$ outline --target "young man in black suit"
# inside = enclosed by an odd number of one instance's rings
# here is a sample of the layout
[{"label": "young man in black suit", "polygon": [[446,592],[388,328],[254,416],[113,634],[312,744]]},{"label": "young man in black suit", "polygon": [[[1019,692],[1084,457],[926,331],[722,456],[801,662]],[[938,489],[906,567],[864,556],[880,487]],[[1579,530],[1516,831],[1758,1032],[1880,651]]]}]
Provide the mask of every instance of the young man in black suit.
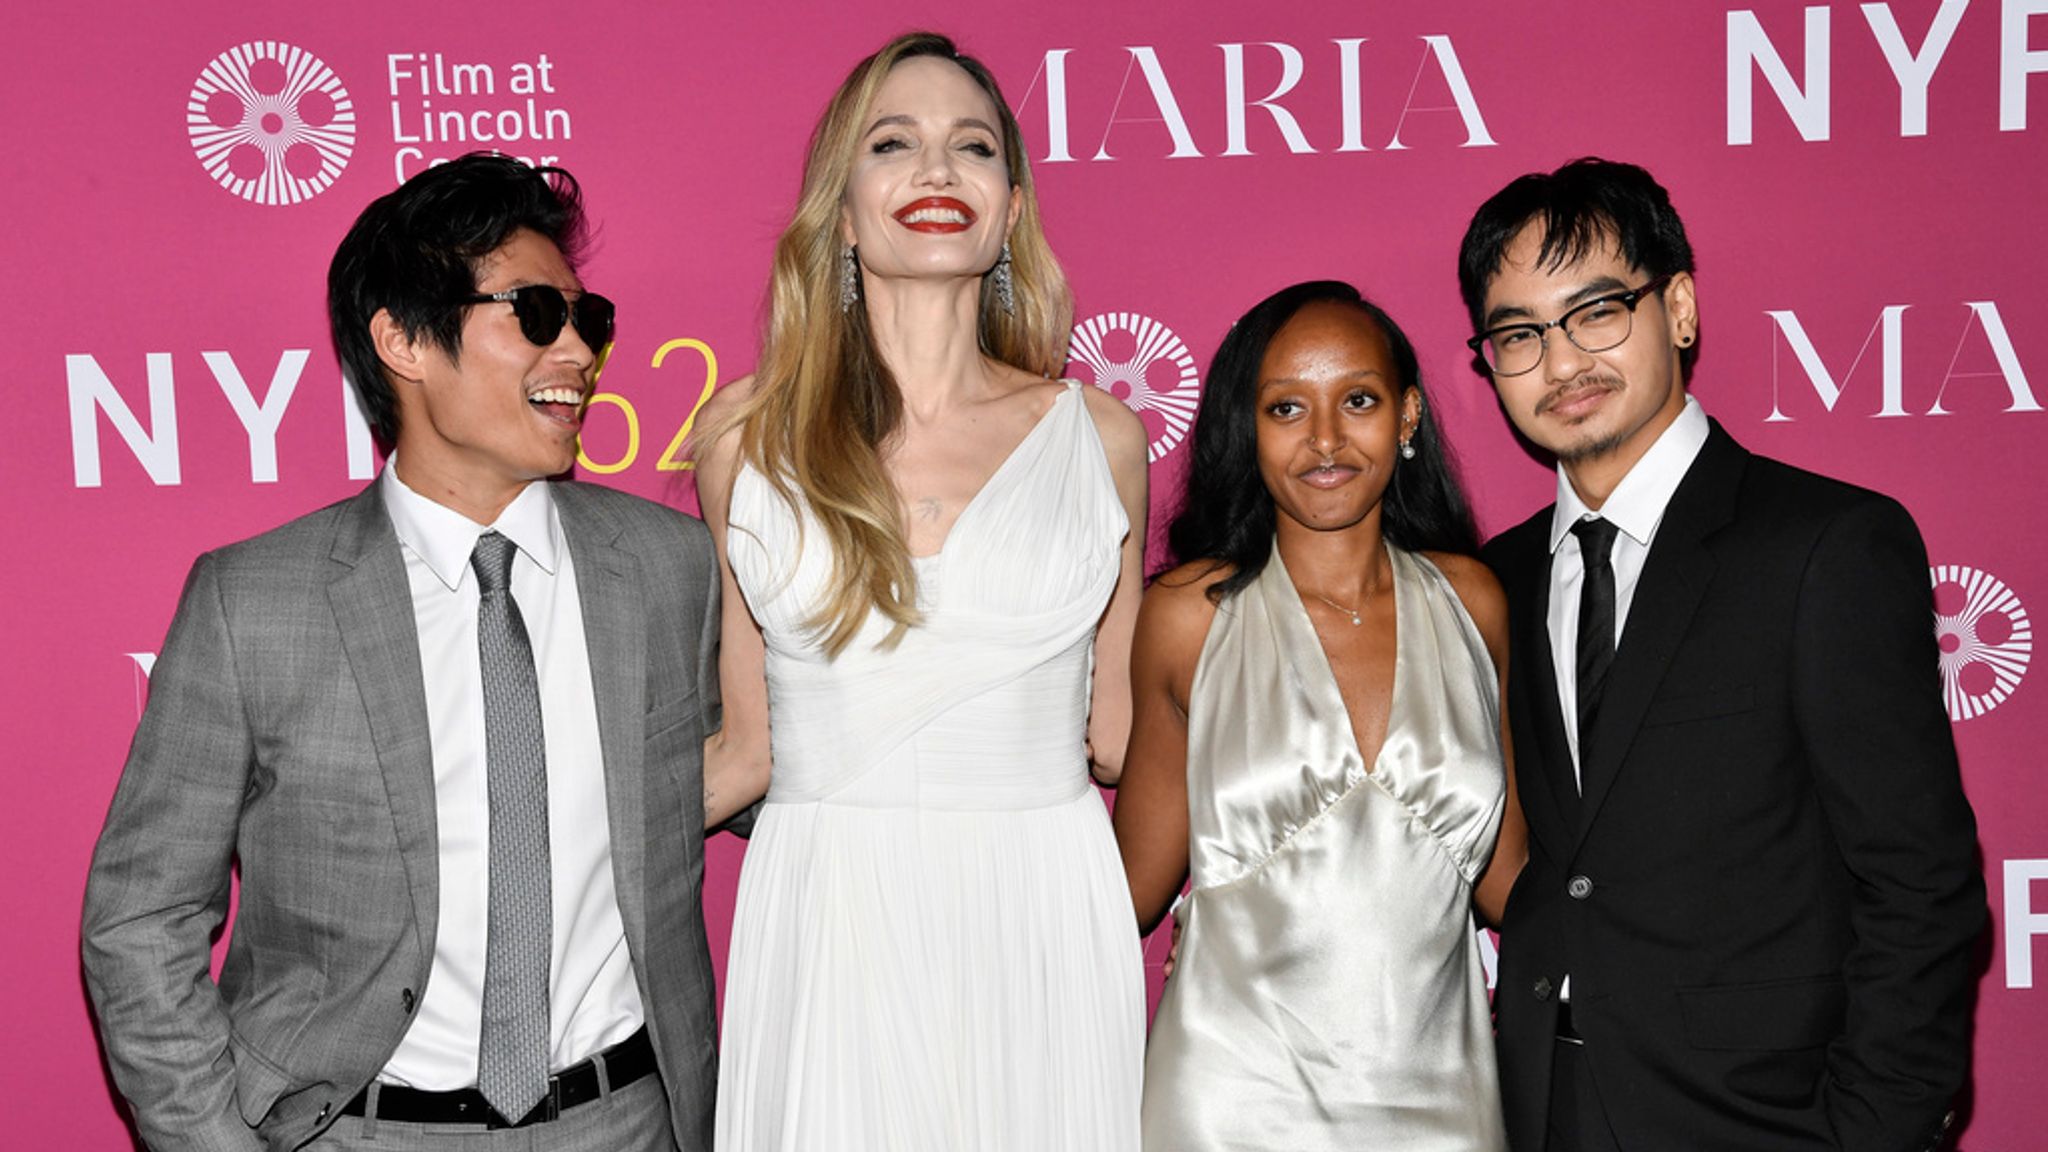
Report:
[{"label": "young man in black suit", "polygon": [[1939,1145],[1968,1066],[1973,944],[1986,919],[1974,831],[1940,694],[1927,557],[1913,520],[1893,500],[1747,453],[1686,394],[1700,318],[1690,246],[1664,189],[1635,165],[1585,160],[1516,180],[1478,210],[1460,251],[1461,288],[1502,406],[1522,435],[1558,460],[1557,503],[1492,541],[1485,554],[1507,591],[1514,620],[1510,710],[1531,855],[1506,908],[1496,1000],[1500,1062],[1509,1132],[1516,1150],[1913,1150]]}]

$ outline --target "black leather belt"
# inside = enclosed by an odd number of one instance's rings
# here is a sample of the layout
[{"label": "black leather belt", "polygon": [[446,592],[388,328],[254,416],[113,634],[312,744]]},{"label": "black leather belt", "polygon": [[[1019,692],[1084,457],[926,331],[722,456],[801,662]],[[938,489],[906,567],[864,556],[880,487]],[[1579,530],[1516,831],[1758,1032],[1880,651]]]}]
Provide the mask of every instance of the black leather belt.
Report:
[{"label": "black leather belt", "polygon": [[[513,1123],[498,1115],[475,1088],[440,1091],[424,1091],[388,1084],[380,1086],[375,1118],[383,1121],[426,1124],[470,1124],[490,1128],[524,1127],[554,1120],[564,1111],[600,1098],[597,1062],[603,1061],[610,1090],[615,1091],[657,1070],[648,1030],[644,1026],[627,1039],[595,1056],[550,1077],[547,1093],[531,1112]],[[368,1116],[369,1087],[364,1088],[341,1110],[341,1116]]]},{"label": "black leather belt", "polygon": [[1561,1000],[1557,1003],[1557,1011],[1555,1029],[1555,1038],[1560,1042],[1583,1046],[1585,1041],[1574,1025],[1570,1002]]}]

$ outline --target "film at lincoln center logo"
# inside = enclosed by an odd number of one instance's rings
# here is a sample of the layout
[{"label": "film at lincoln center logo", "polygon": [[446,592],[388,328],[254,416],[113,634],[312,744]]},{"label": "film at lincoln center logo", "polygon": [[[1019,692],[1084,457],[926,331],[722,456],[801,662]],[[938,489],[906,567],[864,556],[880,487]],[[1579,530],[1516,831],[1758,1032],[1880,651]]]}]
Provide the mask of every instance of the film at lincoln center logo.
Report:
[{"label": "film at lincoln center logo", "polygon": [[1969,566],[1943,564],[1930,569],[1935,594],[1936,628],[1945,700],[1951,721],[1967,720],[1982,715],[2003,703],[2021,683],[2031,657],[2031,624],[2020,598],[1997,577]]},{"label": "film at lincoln center logo", "polygon": [[355,140],[356,118],[350,95],[330,68],[313,55],[294,46],[274,41],[251,41],[220,54],[202,70],[188,98],[187,124],[190,141],[204,169],[226,190],[249,201],[267,205],[297,204],[319,194],[335,182],[348,162]]},{"label": "film at lincoln center logo", "polygon": [[1201,396],[1196,363],[1181,339],[1162,323],[1136,313],[1117,312],[1094,316],[1074,328],[1070,345],[1070,364],[1088,368],[1094,385],[1118,397],[1144,420],[1150,437],[1148,462],[1157,462],[1182,442],[1192,422]]}]

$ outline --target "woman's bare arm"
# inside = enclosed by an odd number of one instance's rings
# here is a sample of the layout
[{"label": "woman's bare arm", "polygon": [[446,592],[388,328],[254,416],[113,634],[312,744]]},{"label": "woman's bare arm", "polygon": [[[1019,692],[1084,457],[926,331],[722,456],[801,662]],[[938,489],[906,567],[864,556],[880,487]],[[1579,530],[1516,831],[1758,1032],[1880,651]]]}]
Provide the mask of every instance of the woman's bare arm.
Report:
[{"label": "woman's bare arm", "polygon": [[1104,786],[1117,786],[1123,771],[1132,722],[1131,667],[1133,634],[1143,593],[1144,550],[1148,528],[1148,438],[1142,422],[1115,397],[1092,387],[1084,389],[1090,412],[1105,447],[1118,494],[1131,526],[1122,546],[1119,578],[1097,630],[1088,737],[1093,775]]},{"label": "woman's bare arm", "polygon": [[1497,671],[1506,787],[1505,808],[1492,858],[1475,885],[1474,905],[1487,926],[1500,926],[1508,896],[1527,858],[1527,830],[1519,805],[1507,712],[1508,617],[1505,597],[1495,577],[1479,562],[1472,558],[1432,554],[1431,558],[1444,571],[1484,641]]},{"label": "woman's bare arm", "polygon": [[1131,663],[1132,732],[1112,818],[1141,934],[1152,932],[1180,891],[1189,872],[1189,834],[1187,694],[1215,608],[1202,591],[1211,580],[1187,580],[1184,570],[1160,578],[1144,596],[1136,627]]},{"label": "woman's bare arm", "polygon": [[[704,804],[707,829],[722,824],[766,794],[771,773],[764,641],[726,560],[731,496],[740,461],[738,428],[698,451],[695,473],[701,514],[712,535],[720,562],[721,616],[719,683],[723,707],[723,726],[705,740],[704,756]],[[752,391],[750,377],[717,392],[699,415],[700,422],[709,423]]]}]

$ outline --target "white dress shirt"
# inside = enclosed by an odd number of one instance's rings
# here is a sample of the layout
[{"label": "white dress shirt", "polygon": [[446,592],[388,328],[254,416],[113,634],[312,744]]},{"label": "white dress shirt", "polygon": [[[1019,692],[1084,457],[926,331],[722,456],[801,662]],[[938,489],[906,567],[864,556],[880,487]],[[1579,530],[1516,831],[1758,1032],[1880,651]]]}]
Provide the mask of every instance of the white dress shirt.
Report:
[{"label": "white dress shirt", "polygon": [[1584,572],[1578,540],[1570,528],[1582,519],[1606,519],[1618,529],[1610,554],[1615,586],[1615,649],[1619,651],[1631,602],[1666,507],[1709,436],[1709,422],[1697,400],[1688,396],[1683,410],[1623,478],[1597,513],[1586,506],[1560,467],[1550,532],[1551,563],[1547,625],[1552,649],[1559,704],[1576,780],[1580,773],[1576,717],[1577,615]]},{"label": "white dress shirt", "polygon": [[[438,927],[429,977],[406,1035],[378,1079],[437,1092],[476,1084],[488,925],[489,821],[482,676],[478,642],[479,590],[469,563],[476,541],[488,528],[410,490],[388,463],[380,480],[384,502],[402,547],[417,628],[433,762],[439,873]],[[548,783],[553,923],[550,981],[550,1068],[562,1069],[630,1036],[646,1018],[624,936],[614,879],[596,704],[574,566],[547,483],[533,483],[490,526],[518,546],[510,583],[533,648],[540,694]]]}]

